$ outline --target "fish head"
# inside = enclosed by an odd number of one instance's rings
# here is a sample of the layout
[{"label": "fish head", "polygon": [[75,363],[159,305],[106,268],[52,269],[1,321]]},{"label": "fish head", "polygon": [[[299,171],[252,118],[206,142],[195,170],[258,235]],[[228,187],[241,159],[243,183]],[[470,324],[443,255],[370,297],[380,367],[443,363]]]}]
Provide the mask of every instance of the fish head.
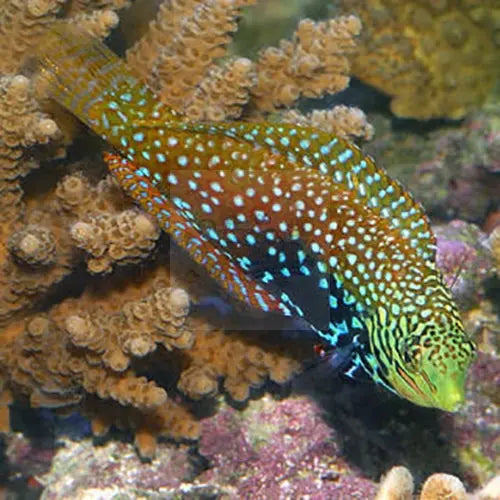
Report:
[{"label": "fish head", "polygon": [[465,383],[467,371],[475,355],[475,345],[465,331],[458,312],[453,302],[448,301],[445,307],[420,311],[416,314],[392,317],[385,311],[376,311],[377,320],[368,322],[372,329],[369,333],[371,351],[381,368],[386,383],[400,396],[420,406],[436,408],[452,412],[457,410],[464,400],[465,394]]}]

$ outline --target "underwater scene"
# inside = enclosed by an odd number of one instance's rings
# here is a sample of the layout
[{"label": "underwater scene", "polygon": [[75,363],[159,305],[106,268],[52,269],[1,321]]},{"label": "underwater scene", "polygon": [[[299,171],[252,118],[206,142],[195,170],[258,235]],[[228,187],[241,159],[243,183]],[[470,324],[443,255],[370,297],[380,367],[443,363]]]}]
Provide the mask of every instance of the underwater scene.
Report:
[{"label": "underwater scene", "polygon": [[0,500],[257,499],[500,500],[500,0],[0,0],[0,480]]}]

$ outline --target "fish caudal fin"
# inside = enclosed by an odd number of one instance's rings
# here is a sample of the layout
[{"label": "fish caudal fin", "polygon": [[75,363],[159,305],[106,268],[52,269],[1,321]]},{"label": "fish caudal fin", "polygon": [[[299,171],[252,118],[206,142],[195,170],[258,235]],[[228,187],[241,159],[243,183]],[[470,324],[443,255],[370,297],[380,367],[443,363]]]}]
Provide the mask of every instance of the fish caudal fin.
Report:
[{"label": "fish caudal fin", "polygon": [[37,50],[37,59],[40,76],[48,89],[49,96],[54,99],[92,128],[94,124],[89,112],[95,102],[101,100],[112,89],[124,86],[132,88],[142,85],[138,79],[132,74],[126,64],[101,42],[82,31],[58,22],[49,32]]}]

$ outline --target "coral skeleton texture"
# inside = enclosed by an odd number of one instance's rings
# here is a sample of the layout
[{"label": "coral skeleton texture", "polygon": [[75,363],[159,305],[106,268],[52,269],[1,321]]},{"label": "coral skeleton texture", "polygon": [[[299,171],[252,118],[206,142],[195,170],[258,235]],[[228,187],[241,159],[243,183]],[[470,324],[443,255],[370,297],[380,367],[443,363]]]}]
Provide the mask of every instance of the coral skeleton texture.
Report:
[{"label": "coral skeleton texture", "polygon": [[496,0],[422,0],[418,2],[403,0],[337,0],[342,12],[355,13],[363,22],[363,29],[356,53],[353,58],[353,74],[362,80],[392,96],[391,108],[396,115],[421,119],[444,117],[456,119],[464,117],[467,113],[483,104],[499,76],[500,60],[500,3]]},{"label": "coral skeleton texture", "polygon": [[[243,6],[256,4],[258,0],[209,0],[201,3],[195,0],[182,2],[174,1],[161,4],[157,18],[151,23],[148,33],[127,51],[127,62],[164,100],[193,120],[221,120],[246,116],[262,118],[263,114],[292,106],[301,97],[320,97],[327,93],[336,93],[347,87],[349,80],[349,57],[355,50],[355,39],[362,28],[357,17],[348,15],[320,22],[305,19],[300,22],[291,40],[282,40],[278,47],[271,47],[261,50],[255,62],[245,58],[228,56],[226,46],[230,39],[229,34],[237,29],[235,20]],[[323,124],[329,122],[339,136],[370,137],[371,129],[363,112],[356,108],[349,108],[350,116],[343,106],[331,110],[333,114],[322,119]],[[296,122],[296,116],[283,114],[283,121]],[[337,120],[339,114],[344,118]],[[181,23],[180,30],[176,23]]]},{"label": "coral skeleton texture", "polygon": [[[130,4],[122,0],[5,0],[0,6],[0,254],[0,322],[3,330],[0,342],[0,423],[2,430],[9,430],[9,404],[15,399],[63,412],[79,411],[91,417],[93,433],[101,435],[113,424],[133,430],[140,454],[152,457],[158,436],[195,439],[199,433],[199,424],[191,410],[194,401],[224,392],[237,401],[243,401],[268,379],[284,384],[300,369],[300,360],[311,355],[295,341],[277,342],[268,332],[225,331],[207,319],[190,313],[190,303],[205,295],[214,295],[213,285],[187,259],[175,256],[154,222],[127,199],[98,159],[103,145],[90,141],[90,148],[70,147],[75,139],[85,141],[73,119],[43,98],[44,87],[28,65],[33,50],[56,21],[77,25],[102,39],[118,24],[120,10]],[[290,108],[300,96],[319,96],[341,90],[348,85],[349,64],[347,57],[352,51],[361,25],[354,15],[318,22],[303,20],[291,40],[281,42],[279,48],[263,49],[256,61],[227,55],[227,47],[242,7],[257,2],[248,0],[165,0],[145,35],[127,51],[127,63],[165,99],[190,119],[223,120],[242,116],[253,119],[285,106]],[[331,111],[304,116],[289,110],[283,119],[322,126],[340,135],[367,138],[373,132],[362,111],[341,106]]]}]

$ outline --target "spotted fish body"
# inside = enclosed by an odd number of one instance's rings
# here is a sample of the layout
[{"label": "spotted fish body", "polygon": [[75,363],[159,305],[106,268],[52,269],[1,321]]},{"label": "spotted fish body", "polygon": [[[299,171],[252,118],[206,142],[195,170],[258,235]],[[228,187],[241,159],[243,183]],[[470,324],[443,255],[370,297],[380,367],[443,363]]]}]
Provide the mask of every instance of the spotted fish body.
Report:
[{"label": "spotted fish body", "polygon": [[464,332],[458,312],[434,262],[435,242],[424,212],[406,191],[353,145],[318,130],[272,123],[190,123],[160,100],[130,72],[129,68],[102,44],[57,27],[40,52],[41,70],[53,96],[119,151],[105,156],[109,166],[124,188],[145,210],[156,217],[164,230],[235,297],[260,310],[300,317],[333,348],[348,354],[341,364],[348,375],[367,373],[375,381],[418,404],[452,410],[462,401],[465,375],[475,348]]}]

